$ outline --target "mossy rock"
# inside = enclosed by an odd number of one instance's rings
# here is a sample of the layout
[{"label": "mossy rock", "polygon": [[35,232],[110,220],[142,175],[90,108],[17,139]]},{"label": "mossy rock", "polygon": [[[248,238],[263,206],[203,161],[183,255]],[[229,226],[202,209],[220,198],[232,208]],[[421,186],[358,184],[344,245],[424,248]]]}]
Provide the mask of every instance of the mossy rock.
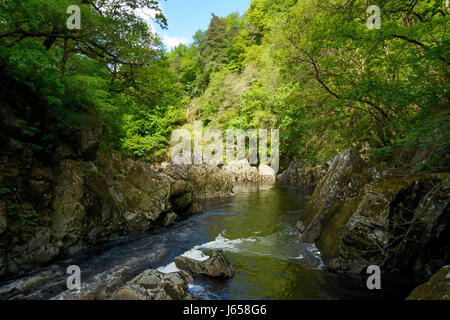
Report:
[{"label": "mossy rock", "polygon": [[450,300],[450,266],[445,266],[440,270],[425,283],[413,290],[413,291],[407,298],[407,300]]}]

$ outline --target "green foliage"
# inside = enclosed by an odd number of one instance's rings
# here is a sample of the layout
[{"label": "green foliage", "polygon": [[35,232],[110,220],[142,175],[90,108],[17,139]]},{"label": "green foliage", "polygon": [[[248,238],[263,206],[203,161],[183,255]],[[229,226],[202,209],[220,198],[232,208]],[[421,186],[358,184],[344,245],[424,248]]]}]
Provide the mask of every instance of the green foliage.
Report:
[{"label": "green foliage", "polygon": [[[183,123],[185,98],[182,89],[189,90],[189,84],[197,73],[196,64],[183,63],[181,67],[185,72],[184,78],[177,79],[161,41],[150,29],[147,23],[135,14],[135,9],[146,8],[156,12],[154,21],[166,29],[167,23],[158,6],[158,1],[148,0],[107,1],[55,0],[46,1],[36,0],[4,0],[0,6],[0,60],[5,62],[8,70],[20,81],[28,85],[48,102],[48,112],[51,119],[49,128],[42,132],[42,143],[47,143],[61,137],[70,140],[77,136],[83,126],[91,122],[105,126],[106,134],[101,145],[118,149],[150,161],[161,160],[167,147],[171,130]],[[23,135],[30,139],[29,146],[36,151],[44,149],[36,137],[41,134],[40,124],[19,123]],[[66,27],[67,9],[71,4],[81,7],[82,25],[80,30],[70,30]],[[179,86],[179,80],[185,84],[184,89]]]},{"label": "green foliage", "polygon": [[10,204],[7,209],[8,211],[8,215],[11,216],[15,216],[17,213],[17,209],[21,208],[20,207],[20,205],[13,203],[14,204]]},{"label": "green foliage", "polygon": [[[398,157],[399,150],[423,148],[430,149],[431,154],[420,165],[422,169],[444,170],[448,149],[449,51],[448,16],[444,1],[417,1],[409,3],[399,0],[378,2],[383,14],[381,30],[369,30],[366,25],[367,1],[321,1],[315,0],[295,1],[253,0],[249,9],[243,17],[233,14],[223,18],[213,17],[208,30],[197,34],[193,45],[176,49],[183,53],[171,60],[174,66],[190,65],[189,84],[202,90],[188,90],[194,97],[189,107],[189,121],[199,119],[216,128],[238,127],[243,128],[281,128],[281,156],[288,160],[299,158],[312,162],[324,162],[344,148],[362,144],[368,145],[374,158],[379,160],[402,162]],[[192,74],[195,69],[198,73],[194,82]]]},{"label": "green foliage", "polygon": [[0,187],[0,195],[3,195],[11,193],[11,189],[6,187]]},{"label": "green foliage", "polygon": [[[414,165],[421,170],[446,170],[448,153],[449,48],[448,11],[443,0],[421,0],[406,3],[402,0],[378,1],[383,14],[381,30],[369,30],[366,25],[367,1],[320,0],[253,0],[248,11],[242,16],[235,12],[223,18],[213,14],[207,30],[197,32],[191,45],[181,45],[168,53],[160,40],[132,10],[145,7],[157,10],[155,21],[165,28],[167,21],[158,9],[158,1],[148,0],[107,1],[55,0],[4,0],[0,6],[0,59],[17,78],[41,94],[48,102],[48,111],[53,119],[50,130],[42,130],[39,124],[20,123],[24,135],[30,139],[32,148],[38,151],[43,148],[34,138],[42,135],[45,141],[76,135],[87,121],[94,121],[105,128],[106,134],[101,144],[105,148],[111,147],[147,161],[163,161],[168,151],[171,132],[189,121],[200,119],[210,128],[281,128],[281,155],[285,162],[299,158],[312,162],[324,162],[344,148],[359,145],[368,146],[374,159],[404,163],[404,150],[429,149]],[[82,12],[82,29],[75,31],[66,29],[66,7],[78,4]]]}]

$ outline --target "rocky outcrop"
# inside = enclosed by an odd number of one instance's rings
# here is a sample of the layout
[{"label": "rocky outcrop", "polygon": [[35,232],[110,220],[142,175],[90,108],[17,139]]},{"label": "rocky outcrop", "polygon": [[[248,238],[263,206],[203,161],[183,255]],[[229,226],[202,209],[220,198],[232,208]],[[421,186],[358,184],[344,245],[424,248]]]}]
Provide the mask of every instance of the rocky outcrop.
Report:
[{"label": "rocky outcrop", "polygon": [[80,156],[87,160],[95,160],[97,151],[103,134],[103,126],[99,120],[93,120],[96,118],[92,117],[91,119],[91,123],[84,124],[79,132],[80,132],[79,142],[79,146]]},{"label": "rocky outcrop", "polygon": [[[35,181],[40,181],[33,190],[39,197],[34,203],[21,203],[13,206],[18,213],[10,219],[12,223],[8,229],[4,202],[0,199],[0,230],[4,235],[0,244],[1,261],[0,268],[1,273],[13,273],[30,268],[34,265],[48,262],[59,256],[74,253],[86,246],[109,240],[131,232],[143,232],[155,227],[167,227],[179,217],[185,217],[198,211],[196,203],[202,199],[231,197],[234,183],[232,176],[216,167],[204,165],[180,166],[170,165],[163,171],[145,163],[124,158],[117,152],[110,150],[109,154],[101,154],[96,162],[87,162],[70,159],[61,160],[55,169],[32,175]],[[25,212],[35,212],[37,217],[27,220],[16,220],[22,217],[27,217]]]},{"label": "rocky outcrop", "polygon": [[180,272],[165,274],[155,270],[147,270],[121,287],[110,296],[107,300],[193,300],[198,298],[190,294],[188,290],[188,282],[186,276]]},{"label": "rocky outcrop", "polygon": [[413,291],[407,298],[407,300],[450,300],[450,266],[448,265],[442,268],[425,283],[413,290]]},{"label": "rocky outcrop", "polygon": [[312,190],[317,186],[325,175],[327,171],[327,165],[317,166],[310,166],[305,163],[301,161],[293,161],[286,170],[277,176],[277,181],[282,184],[298,186],[301,186],[307,189]]},{"label": "rocky outcrop", "polygon": [[195,275],[205,275],[210,277],[219,278],[232,278],[235,272],[230,263],[221,249],[217,249],[212,251],[211,255],[208,259],[203,261],[199,261],[183,256],[175,257],[174,261],[176,266],[180,269]]},{"label": "rocky outcrop", "polygon": [[420,281],[434,272],[450,259],[449,227],[450,213],[449,208],[450,180],[448,174],[440,174],[424,173],[399,177],[382,174],[378,180],[374,180],[361,158],[354,152],[346,149],[333,160],[327,173],[314,192],[297,225],[301,232],[301,242],[316,243],[329,270],[347,273],[360,273],[370,265],[382,265],[385,272],[401,272],[415,275],[415,280]]},{"label": "rocky outcrop", "polygon": [[259,181],[259,175],[258,168],[250,165],[247,159],[243,159],[245,160],[231,161],[222,167],[223,170],[230,173],[234,176],[236,182],[240,183],[245,182],[255,182]]},{"label": "rocky outcrop", "polygon": [[258,167],[254,166],[251,166],[247,159],[231,161],[222,167],[222,170],[232,175],[237,183],[247,183],[251,182],[269,184],[274,184],[276,180],[276,175],[273,169],[269,165],[262,164]]},{"label": "rocky outcrop", "polygon": [[329,218],[334,216],[341,208],[347,199],[350,199],[358,194],[364,185],[368,181],[364,174],[364,164],[361,158],[355,153],[349,150],[345,150],[333,159],[325,176],[321,181],[315,190],[305,210],[300,219],[303,224],[307,229],[302,235],[302,240],[306,242],[315,242],[322,232],[322,228],[324,224]]},{"label": "rocky outcrop", "polygon": [[170,179],[173,189],[171,194],[175,195],[182,191],[186,192],[187,191],[191,192],[193,199],[198,200],[225,198],[231,197],[234,184],[233,176],[228,172],[214,165],[202,164],[204,165],[176,165],[172,164],[163,169],[164,174]]},{"label": "rocky outcrop", "polygon": [[213,165],[185,166],[168,165],[164,168],[157,168],[147,163],[126,158],[116,151],[98,149],[104,130],[103,125],[94,113],[83,110],[69,110],[53,109],[27,86],[5,73],[0,81],[0,277],[32,269],[37,265],[77,252],[87,246],[113,239],[131,232],[143,232],[155,227],[165,227],[173,223],[175,219],[185,217],[198,211],[197,201],[207,198],[222,198],[231,196],[234,182],[232,175]]}]

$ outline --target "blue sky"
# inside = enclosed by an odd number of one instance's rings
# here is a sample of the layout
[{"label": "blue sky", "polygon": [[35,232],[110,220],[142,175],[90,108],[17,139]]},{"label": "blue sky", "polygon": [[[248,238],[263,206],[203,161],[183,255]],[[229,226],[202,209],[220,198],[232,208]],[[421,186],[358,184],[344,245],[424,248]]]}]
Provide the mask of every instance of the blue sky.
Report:
[{"label": "blue sky", "polygon": [[221,17],[237,11],[242,15],[246,12],[250,6],[251,0],[168,0],[159,2],[164,14],[168,20],[169,30],[163,30],[153,23],[154,28],[161,37],[166,45],[169,49],[181,43],[186,43],[191,42],[193,36],[199,29],[206,30],[209,24],[211,17],[211,12]]}]

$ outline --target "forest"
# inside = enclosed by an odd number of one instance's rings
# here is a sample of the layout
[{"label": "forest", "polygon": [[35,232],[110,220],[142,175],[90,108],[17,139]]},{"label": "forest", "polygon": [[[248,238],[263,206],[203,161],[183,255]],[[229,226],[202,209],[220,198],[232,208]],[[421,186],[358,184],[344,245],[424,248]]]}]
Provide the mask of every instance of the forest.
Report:
[{"label": "forest", "polygon": [[[103,1],[80,1],[83,28],[76,30],[65,29],[67,7],[74,1],[3,0],[0,9],[0,59],[7,70],[45,98],[59,122],[54,129],[66,131],[83,121],[83,113],[96,113],[108,130],[101,146],[115,149],[150,162],[167,160],[171,132],[175,127],[188,126],[194,120],[201,120],[210,128],[281,128],[281,157],[286,165],[293,159],[304,159],[312,163],[323,163],[345,147],[365,144],[373,156],[402,163],[399,151],[418,146],[427,146],[432,151],[422,166],[430,170],[444,166],[444,154],[448,145],[448,69],[449,61],[448,12],[444,1],[380,1],[382,29],[369,29],[366,25],[366,1],[287,1],[255,0],[243,17],[236,13],[223,18],[213,15],[208,30],[198,31],[190,45],[181,45],[170,51],[133,10],[144,6],[158,10],[158,1],[143,0],[125,1],[118,5]],[[168,23],[160,11],[153,19],[163,27]]]},{"label": "forest", "polygon": [[[449,299],[450,227],[450,82],[449,0],[303,0],[252,0],[247,11],[220,16],[212,11],[208,27],[197,31],[190,41],[170,48],[155,27],[166,31],[171,22],[164,14],[164,0],[0,0],[0,221],[0,299],[162,300],[263,299],[283,300],[340,299]],[[200,123],[205,130],[279,130],[279,173],[264,162],[202,163],[180,165],[171,159],[176,129],[193,132]],[[72,288],[66,280],[68,264],[85,278]],[[375,283],[366,282],[370,270],[374,270]],[[383,275],[383,292],[376,272]],[[152,14],[141,15],[144,8]]]}]

